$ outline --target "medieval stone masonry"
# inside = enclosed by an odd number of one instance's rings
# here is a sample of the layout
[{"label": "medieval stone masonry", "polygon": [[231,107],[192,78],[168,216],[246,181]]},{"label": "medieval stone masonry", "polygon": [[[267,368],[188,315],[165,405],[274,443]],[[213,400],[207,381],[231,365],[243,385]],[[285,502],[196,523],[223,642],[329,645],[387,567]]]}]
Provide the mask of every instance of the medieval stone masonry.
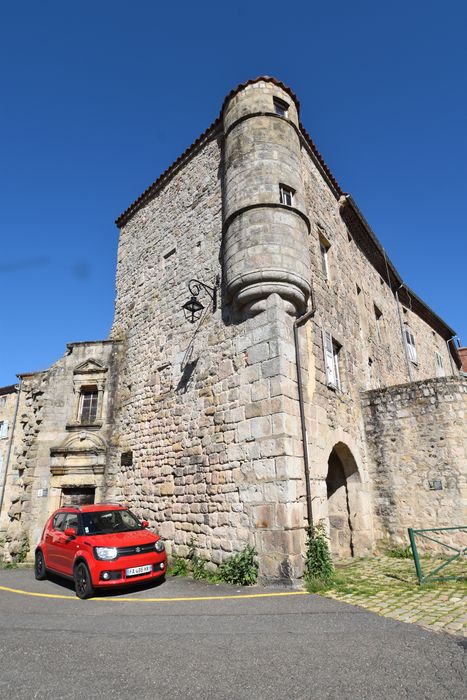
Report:
[{"label": "medieval stone masonry", "polygon": [[5,561],[32,555],[46,516],[60,504],[100,500],[123,501],[159,531],[171,552],[184,556],[193,536],[203,557],[214,566],[251,543],[257,550],[263,579],[298,578],[302,573],[307,524],[324,520],[335,556],[362,555],[406,540],[406,527],[456,525],[465,519],[466,425],[466,380],[453,339],[456,334],[405,285],[352,198],[341,190],[299,119],[299,103],[292,91],[274,78],[260,78],[241,85],[226,97],[219,119],[120,216],[115,315],[109,340],[69,344],[65,356],[45,372],[20,375],[18,387],[7,387],[11,456],[3,471],[4,495],[0,523]]}]

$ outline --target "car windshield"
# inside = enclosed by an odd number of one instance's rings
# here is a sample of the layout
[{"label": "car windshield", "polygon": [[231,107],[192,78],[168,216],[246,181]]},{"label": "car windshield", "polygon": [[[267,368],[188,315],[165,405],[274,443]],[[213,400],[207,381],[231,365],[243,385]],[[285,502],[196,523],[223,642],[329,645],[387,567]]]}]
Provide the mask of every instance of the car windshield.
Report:
[{"label": "car windshield", "polygon": [[111,510],[107,511],[97,511],[85,512],[81,513],[84,533],[89,535],[100,534],[107,534],[120,532],[140,530],[144,528],[134,515],[129,510]]}]

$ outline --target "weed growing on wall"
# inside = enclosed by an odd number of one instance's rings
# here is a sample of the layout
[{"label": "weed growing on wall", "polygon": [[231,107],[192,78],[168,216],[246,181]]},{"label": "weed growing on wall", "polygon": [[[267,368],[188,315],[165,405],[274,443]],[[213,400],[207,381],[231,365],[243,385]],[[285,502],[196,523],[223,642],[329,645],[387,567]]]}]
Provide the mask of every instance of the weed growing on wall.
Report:
[{"label": "weed growing on wall", "polygon": [[243,550],[219,566],[217,574],[222,581],[235,585],[252,585],[257,581],[259,566],[256,557],[256,550],[250,546],[246,546]]},{"label": "weed growing on wall", "polygon": [[309,591],[314,592],[327,589],[332,587],[335,573],[326,533],[322,521],[318,525],[309,527],[306,548],[306,553],[304,573],[304,577]]},{"label": "weed growing on wall", "polygon": [[257,553],[253,547],[247,546],[240,552],[221,564],[215,572],[211,571],[206,568],[206,562],[199,554],[197,550],[197,543],[196,539],[193,535],[189,542],[189,548],[186,560],[177,556],[173,558],[169,568],[168,573],[173,576],[187,576],[190,572],[195,579],[202,579],[207,580],[213,583],[227,583],[235,585],[252,585],[257,581],[259,567],[256,559]]},{"label": "weed growing on wall", "polygon": [[168,569],[168,573],[173,576],[187,576],[189,572],[188,565],[187,561],[180,557],[174,557],[171,561]]}]

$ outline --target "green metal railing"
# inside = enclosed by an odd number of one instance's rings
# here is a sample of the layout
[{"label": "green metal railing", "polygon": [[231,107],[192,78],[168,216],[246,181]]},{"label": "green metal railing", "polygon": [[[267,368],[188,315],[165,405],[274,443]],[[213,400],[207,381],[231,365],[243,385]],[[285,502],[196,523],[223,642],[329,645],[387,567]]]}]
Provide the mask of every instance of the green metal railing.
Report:
[{"label": "green metal railing", "polygon": [[[457,527],[448,527],[428,529],[416,529],[408,528],[408,532],[418,580],[420,584],[430,581],[442,581],[458,579],[467,577],[467,570],[460,574],[444,576],[436,576],[440,571],[444,569],[455,561],[459,560],[467,555],[467,546],[461,546],[457,547],[429,535],[426,533],[451,532],[457,531],[460,532],[467,532],[467,526],[459,526]],[[426,574],[423,572],[416,541],[416,537],[418,537],[434,542],[448,550],[456,552],[449,557],[441,564]]]}]

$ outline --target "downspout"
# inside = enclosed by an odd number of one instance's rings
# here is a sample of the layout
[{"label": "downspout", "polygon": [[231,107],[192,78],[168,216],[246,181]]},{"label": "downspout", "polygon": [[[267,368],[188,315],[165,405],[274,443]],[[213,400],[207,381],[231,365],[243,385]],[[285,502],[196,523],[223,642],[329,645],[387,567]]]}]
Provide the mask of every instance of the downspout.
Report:
[{"label": "downspout", "polygon": [[14,415],[8,449],[5,468],[1,486],[0,501],[0,519],[1,517],[3,504],[5,492],[6,482],[9,466],[15,430],[18,411],[21,391],[22,385],[22,379],[20,376],[20,379]]},{"label": "downspout", "polygon": [[316,310],[314,304],[312,295],[312,307],[303,315],[295,320],[293,324],[297,377],[298,391],[300,414],[301,428],[303,448],[306,495],[307,517],[308,529],[313,525],[312,508],[312,500],[310,480],[310,465],[304,401],[303,384],[302,382],[299,343],[298,328],[314,316]]},{"label": "downspout", "polygon": [[446,341],[449,359],[450,360],[451,372],[453,376],[456,376],[456,373],[454,369],[452,358],[451,348],[449,347],[449,343],[451,343],[455,340],[456,336],[452,336],[451,338]]},{"label": "downspout", "polygon": [[397,306],[401,335],[402,340],[406,359],[407,368],[408,372],[409,382],[412,382],[412,374],[410,364],[410,360],[408,354],[407,344],[405,338],[404,332],[403,323],[400,311],[400,305],[398,292],[401,288],[405,286],[404,284],[400,284],[398,288],[395,291],[395,295]]}]

